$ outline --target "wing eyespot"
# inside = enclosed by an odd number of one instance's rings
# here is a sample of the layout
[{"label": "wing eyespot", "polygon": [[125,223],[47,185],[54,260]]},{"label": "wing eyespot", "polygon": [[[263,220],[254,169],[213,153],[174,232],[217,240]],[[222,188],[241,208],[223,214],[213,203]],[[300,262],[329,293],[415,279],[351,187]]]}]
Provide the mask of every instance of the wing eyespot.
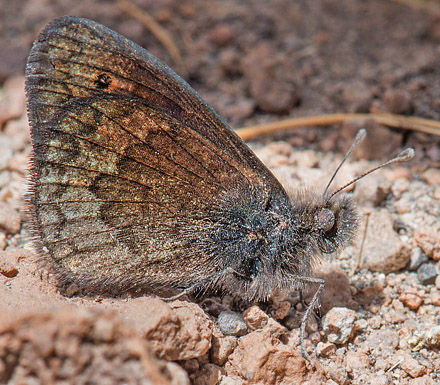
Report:
[{"label": "wing eyespot", "polygon": [[97,88],[103,90],[108,89],[111,83],[111,77],[107,74],[103,73],[98,75],[96,81],[95,79],[95,84]]}]

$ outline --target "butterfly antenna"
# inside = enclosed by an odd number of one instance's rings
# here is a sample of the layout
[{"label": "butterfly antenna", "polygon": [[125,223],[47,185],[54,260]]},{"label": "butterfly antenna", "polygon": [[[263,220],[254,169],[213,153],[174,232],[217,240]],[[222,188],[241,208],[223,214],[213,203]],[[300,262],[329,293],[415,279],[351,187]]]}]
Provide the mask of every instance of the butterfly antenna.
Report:
[{"label": "butterfly antenna", "polygon": [[365,172],[348,183],[339,188],[328,197],[327,202],[331,200],[331,198],[359,180],[360,179],[381,168],[393,163],[407,161],[413,158],[415,153],[414,154],[414,149],[410,148],[406,148],[408,149],[403,150],[399,155],[392,159],[373,168]]},{"label": "butterfly antenna", "polygon": [[365,138],[366,134],[366,130],[362,128],[363,129],[360,129],[356,136],[354,141],[350,148],[347,152],[337,168],[336,169],[327,185],[324,191],[323,196],[325,196],[331,184],[334,180],[338,172],[346,160],[350,155],[356,146]]}]

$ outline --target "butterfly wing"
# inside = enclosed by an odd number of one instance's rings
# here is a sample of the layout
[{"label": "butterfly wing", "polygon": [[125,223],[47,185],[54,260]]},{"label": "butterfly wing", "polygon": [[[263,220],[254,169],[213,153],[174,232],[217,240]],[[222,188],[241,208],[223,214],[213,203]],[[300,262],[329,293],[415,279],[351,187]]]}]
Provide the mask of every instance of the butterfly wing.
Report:
[{"label": "butterfly wing", "polygon": [[76,17],[62,17],[49,24],[34,44],[27,63],[26,88],[33,146],[29,202],[33,233],[41,254],[48,255],[60,277],[67,281],[74,280],[87,289],[106,292],[142,286],[167,285],[188,286],[233,264],[231,253],[240,250],[246,227],[246,210],[257,210],[270,204],[275,207],[286,206],[288,201],[285,191],[276,179],[241,140],[197,94],[190,86],[164,64],[139,46],[96,22]]}]

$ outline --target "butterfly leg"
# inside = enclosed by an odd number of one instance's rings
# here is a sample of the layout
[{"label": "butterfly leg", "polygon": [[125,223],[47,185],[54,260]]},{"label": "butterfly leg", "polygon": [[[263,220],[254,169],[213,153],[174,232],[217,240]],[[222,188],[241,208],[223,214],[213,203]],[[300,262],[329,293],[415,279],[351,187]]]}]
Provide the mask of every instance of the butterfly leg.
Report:
[{"label": "butterfly leg", "polygon": [[215,287],[217,283],[224,277],[230,274],[238,276],[250,280],[250,278],[236,271],[232,267],[228,267],[223,270],[216,273],[200,282],[196,283],[189,287],[185,289],[177,295],[170,297],[160,298],[166,302],[170,302],[181,298],[186,295],[193,293],[196,289],[201,288],[205,288],[205,290],[210,286]]},{"label": "butterfly leg", "polygon": [[181,292],[176,295],[169,297],[161,297],[159,298],[166,302],[170,302],[181,298],[187,295],[191,294],[191,292],[195,290],[199,284],[197,284],[190,286],[191,287],[185,289]]},{"label": "butterfly leg", "polygon": [[300,345],[302,354],[305,359],[310,362],[312,366],[315,366],[310,356],[306,350],[304,345],[305,335],[305,330],[307,321],[310,315],[316,306],[319,302],[320,296],[324,288],[325,280],[317,278],[309,277],[295,276],[291,277],[296,281],[301,281],[307,283],[315,283],[320,284],[304,314],[301,322],[300,333]]},{"label": "butterfly leg", "polygon": [[[307,303],[307,302],[304,297],[303,291],[301,288],[299,291],[299,297],[300,302],[304,309],[307,309],[310,305],[310,303]],[[316,320],[320,320],[322,317],[322,315],[318,308],[319,313],[317,312],[315,312],[311,313],[315,316]]]}]

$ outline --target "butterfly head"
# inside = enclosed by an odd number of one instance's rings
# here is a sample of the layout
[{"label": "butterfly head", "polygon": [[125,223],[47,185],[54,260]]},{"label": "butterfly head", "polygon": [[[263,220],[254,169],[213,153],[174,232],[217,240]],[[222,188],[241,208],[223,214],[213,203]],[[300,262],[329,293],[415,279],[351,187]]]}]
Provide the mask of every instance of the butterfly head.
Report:
[{"label": "butterfly head", "polygon": [[409,148],[403,151],[397,156],[388,161],[370,169],[360,175],[334,191],[329,192],[329,188],[342,165],[356,146],[362,141],[366,134],[365,130],[361,129],[356,137],[354,142],[335,171],[321,196],[317,196],[315,207],[312,213],[313,223],[312,227],[317,237],[317,241],[320,251],[327,254],[332,253],[341,249],[348,245],[354,238],[358,225],[359,217],[352,197],[342,193],[346,188],[352,185],[360,179],[379,169],[392,163],[410,160],[414,155],[414,150]]},{"label": "butterfly head", "polygon": [[329,254],[342,249],[352,242],[356,233],[358,227],[359,217],[357,209],[352,197],[346,194],[336,196],[329,200],[324,199],[323,204],[317,206],[312,214],[312,229],[319,249],[322,253]]}]

